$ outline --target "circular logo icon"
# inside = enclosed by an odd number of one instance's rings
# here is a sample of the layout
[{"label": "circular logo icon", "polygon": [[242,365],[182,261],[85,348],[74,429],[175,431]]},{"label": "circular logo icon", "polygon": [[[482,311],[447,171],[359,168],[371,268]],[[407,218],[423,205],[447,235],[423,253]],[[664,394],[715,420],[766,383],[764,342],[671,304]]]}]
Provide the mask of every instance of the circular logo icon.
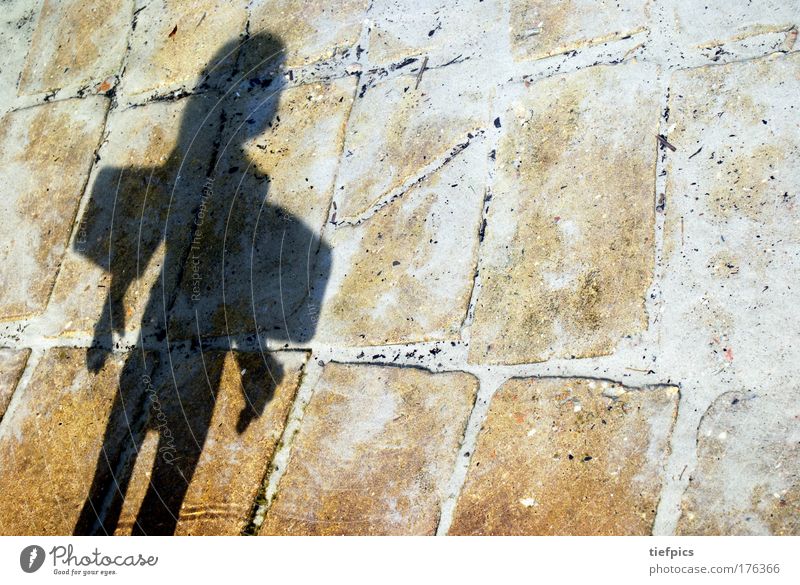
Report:
[{"label": "circular logo icon", "polygon": [[41,568],[45,560],[45,552],[43,548],[37,545],[30,545],[23,549],[20,555],[20,565],[23,571],[27,573],[32,573]]}]

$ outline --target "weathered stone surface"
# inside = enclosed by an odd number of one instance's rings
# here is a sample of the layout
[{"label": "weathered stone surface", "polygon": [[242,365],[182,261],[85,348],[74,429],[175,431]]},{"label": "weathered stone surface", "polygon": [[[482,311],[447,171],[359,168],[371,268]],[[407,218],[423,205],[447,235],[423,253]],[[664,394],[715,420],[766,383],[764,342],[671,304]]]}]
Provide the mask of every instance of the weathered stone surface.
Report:
[{"label": "weathered stone surface", "polygon": [[[175,381],[163,380],[168,387],[160,390],[159,410],[151,413],[151,428],[138,455],[117,528],[116,534],[131,534],[143,499],[151,485],[161,494],[186,487],[160,480],[152,471],[158,454],[159,412],[164,412],[175,441],[176,467],[191,482],[179,512],[175,535],[239,535],[246,526],[258,492],[262,485],[297,390],[307,354],[300,352],[269,354],[232,352],[194,352],[174,355]],[[263,412],[242,431],[240,421],[243,411],[263,406]],[[192,436],[201,442],[202,452],[194,470],[187,469],[185,464],[199,449]],[[211,400],[208,379],[220,380],[215,396]],[[179,482],[186,481],[176,472],[169,477]],[[211,409],[210,424],[205,423]],[[175,392],[173,383],[177,384],[179,391]]]},{"label": "weathered stone surface", "polygon": [[[0,534],[9,535],[37,534],[42,535],[64,535],[72,533],[89,491],[97,460],[103,446],[106,422],[119,387],[119,377],[127,356],[115,355],[109,357],[104,368],[97,374],[90,374],[86,368],[86,350],[56,348],[47,351],[38,365],[17,406],[3,422],[0,438],[0,489],[4,495],[0,502]],[[121,426],[112,430],[107,442],[120,441],[130,430]],[[131,399],[136,392],[137,386],[132,386]]]},{"label": "weathered stone surface", "polygon": [[[800,55],[796,54],[678,72],[671,83],[669,139],[678,151],[666,155],[666,220],[664,249],[663,324],[672,331],[665,339],[666,355],[686,356],[686,348],[691,348],[692,376],[717,378],[716,371],[735,377],[738,388],[761,388],[777,394],[796,376],[798,360],[794,332],[800,331],[800,315],[795,309],[800,299],[795,277],[800,267],[800,210],[795,199],[800,175],[800,115],[793,98],[800,90]],[[709,389],[709,401],[730,387],[729,383]]]},{"label": "weathered stone surface", "polygon": [[[427,71],[416,89],[416,76],[399,77],[359,92],[348,124],[343,157],[335,191],[338,220],[351,219],[358,216],[399,188],[412,182],[443,161],[453,148],[468,141],[468,135],[481,128],[488,118],[488,103],[484,92],[479,89],[474,79],[474,70],[454,66],[444,69]],[[375,112],[381,112],[385,118],[379,126],[375,124]],[[452,108],[455,101],[459,103],[459,108]]]},{"label": "weathered stone surface", "polygon": [[328,237],[333,256],[333,269],[321,313],[319,339],[332,344],[375,345],[450,339],[459,339],[461,325],[466,317],[475,272],[486,171],[487,149],[482,141],[476,141],[442,168],[381,209],[359,226],[338,226]]},{"label": "weathered stone surface", "polygon": [[180,86],[191,88],[202,79],[202,75],[208,64],[212,66],[215,58],[220,59],[227,56],[218,54],[222,46],[236,47],[236,41],[244,32],[247,15],[245,2],[224,0],[168,0],[164,2],[152,2],[143,6],[137,14],[136,27],[132,34],[121,90],[124,95],[132,95],[162,88],[175,89]]},{"label": "weathered stone surface", "polygon": [[592,67],[570,75],[549,78],[533,85],[505,114],[504,133],[497,152],[497,169],[480,265],[481,285],[471,337],[470,360],[474,362],[505,363],[539,362],[554,357],[585,357],[610,354],[621,337],[643,331],[647,322],[644,299],[653,267],[655,146],[659,112],[655,72],[652,67],[631,64],[608,67]]},{"label": "weathered stone surface", "polygon": [[128,33],[133,17],[133,0],[44,0],[30,49],[20,82],[20,94],[32,94],[60,88],[84,85],[92,81],[99,81],[118,72],[127,46]]},{"label": "weathered stone surface", "polygon": [[[212,96],[193,96],[176,102],[156,102],[143,107],[115,111],[109,116],[106,140],[99,152],[100,162],[94,166],[88,187],[89,195],[71,242],[70,249],[56,283],[50,309],[58,330],[67,334],[108,333],[113,329],[120,332],[138,330],[148,301],[164,294],[167,299],[179,274],[176,265],[191,238],[195,212],[201,200],[203,181],[212,157],[211,145],[216,136],[218,122],[215,116],[204,119],[217,100]],[[109,324],[108,304],[109,296],[112,300],[113,314]],[[172,257],[169,268],[164,267],[165,255]],[[158,285],[162,267],[167,279]]]},{"label": "weathered stone surface", "polygon": [[433,374],[419,369],[337,364],[327,364],[304,414],[302,425],[293,443],[292,454],[275,499],[268,511],[260,534],[433,534],[437,526],[440,505],[477,391],[477,379],[462,373]]},{"label": "weathered stone surface", "polygon": [[800,3],[796,0],[762,0],[758,2],[732,2],[725,0],[712,0],[700,3],[689,0],[670,0],[664,4],[669,14],[673,19],[677,35],[685,43],[703,47],[713,46],[768,32],[788,30],[799,23]]},{"label": "weathered stone surface", "polygon": [[[325,278],[316,292],[311,277],[319,263],[323,272],[328,270],[330,252],[325,244],[320,244],[320,233],[328,216],[336,170],[342,147],[345,123],[355,88],[355,80],[345,79],[329,84],[310,84],[266,94],[257,84],[243,88],[227,109],[227,125],[221,142],[223,147],[207,194],[176,306],[175,315],[199,315],[201,336],[262,332],[267,339],[304,341],[315,326]],[[173,335],[186,336],[199,334],[193,318],[173,325]]]},{"label": "weathered stone surface", "polygon": [[666,155],[667,185],[662,319],[671,334],[665,337],[663,354],[691,364],[689,371],[697,381],[697,394],[709,397],[697,402],[701,412],[713,401],[700,423],[697,447],[697,466],[683,500],[678,532],[696,534],[798,534],[797,491],[798,463],[797,406],[798,344],[800,292],[795,284],[800,264],[800,210],[796,202],[800,163],[800,114],[794,100],[800,89],[800,54],[790,54],[676,73],[670,84],[670,141],[678,150]]},{"label": "weathered stone surface", "polygon": [[67,244],[105,118],[107,100],[98,96],[79,100],[70,100],[17,111],[7,114],[0,124],[0,182],[3,192],[0,214],[2,225],[0,237],[0,318],[22,317],[41,312],[47,301]]},{"label": "weathered stone surface", "polygon": [[[261,490],[269,464],[279,466],[267,493],[275,502],[264,533],[431,533],[436,526],[453,532],[799,534],[800,262],[800,56],[797,41],[800,0],[725,1],[445,0],[194,0],[0,0],[0,114],[0,189],[0,364],[0,532],[233,534],[260,524],[268,510]],[[501,390],[481,436],[473,460],[454,454],[476,383],[471,377],[403,370],[411,361],[423,368],[469,371],[490,383],[512,371],[494,365],[545,362],[522,370],[566,378],[529,381],[535,401]],[[327,366],[320,388],[304,391],[289,447],[273,461],[303,358],[267,352],[278,386],[267,385],[257,348],[309,348],[316,364],[370,360],[384,365]],[[676,399],[666,387],[631,388],[614,403],[571,377],[591,372],[610,379],[681,383],[680,413],[671,432]],[[162,364],[148,377],[139,352],[123,356],[43,348],[95,344],[119,351],[140,340]],[[556,399],[568,384],[583,392],[581,411]],[[242,419],[241,385],[257,406]],[[113,497],[112,468],[128,498]],[[466,380],[461,395],[440,379]],[[381,419],[395,405],[406,417]],[[86,508],[87,494],[104,518]],[[676,149],[657,144],[661,132]]]},{"label": "weathered stone surface", "polygon": [[785,57],[769,57],[739,64],[707,67],[676,73],[672,83],[675,90],[670,101],[671,120],[675,122],[669,134],[670,141],[682,147],[667,159],[667,187],[674,218],[679,211],[687,215],[697,206],[702,206],[704,213],[692,222],[702,222],[709,227],[735,224],[752,227],[769,223],[791,224],[785,214],[794,212],[792,188],[798,178],[797,165],[800,154],[798,123],[800,116],[790,98],[799,86],[800,56],[793,54]]},{"label": "weathered stone surface", "polygon": [[746,392],[728,392],[719,397],[705,414],[698,430],[697,443],[698,463],[682,501],[682,513],[678,526],[678,534],[720,535],[745,534],[800,535],[800,411],[797,406],[797,391],[793,390],[788,396],[764,395]]},{"label": "weathered stone surface", "polygon": [[502,386],[493,397],[487,419],[480,433],[465,484],[456,506],[450,534],[567,535],[645,535],[651,532],[661,486],[661,476],[668,452],[669,439],[677,411],[678,391],[675,387],[631,388],[605,382],[574,378],[545,379],[513,379]]},{"label": "weathered stone surface", "polygon": [[32,37],[40,6],[38,1],[32,3],[27,0],[11,0],[3,3],[3,14],[0,18],[0,45],[5,49],[0,56],[0,111],[3,111],[12,104],[17,95],[17,86]]},{"label": "weathered stone surface", "polygon": [[2,348],[0,350],[0,420],[2,420],[20,378],[27,362],[28,356],[31,354],[29,349],[18,350]]},{"label": "weathered stone surface", "polygon": [[647,19],[649,0],[623,0],[614,2],[604,1],[599,3],[593,0],[512,0],[510,22],[511,45],[515,59],[521,60],[542,58],[629,35],[644,30]]},{"label": "weathered stone surface", "polygon": [[343,0],[329,4],[312,0],[254,0],[250,6],[250,33],[268,33],[280,39],[286,48],[285,56],[286,64],[291,67],[306,64],[330,57],[338,52],[353,48],[358,40],[368,4],[367,0]]},{"label": "weathered stone surface", "polygon": [[503,4],[496,2],[464,2],[460,0],[375,0],[371,4],[368,16],[371,23],[368,56],[370,63],[383,64],[398,63],[409,57],[420,56],[419,65],[423,56],[428,56],[431,64],[442,64],[467,54],[473,59],[477,54],[489,54],[494,47],[492,42],[506,32],[500,28],[503,21]]}]

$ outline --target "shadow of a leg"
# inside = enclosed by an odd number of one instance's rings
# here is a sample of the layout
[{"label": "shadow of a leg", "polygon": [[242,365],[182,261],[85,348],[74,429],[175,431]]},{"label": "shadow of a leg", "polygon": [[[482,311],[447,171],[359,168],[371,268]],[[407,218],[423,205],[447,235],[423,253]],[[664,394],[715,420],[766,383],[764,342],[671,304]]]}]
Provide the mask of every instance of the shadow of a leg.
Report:
[{"label": "shadow of a leg", "polygon": [[[152,390],[146,364],[142,362],[141,353],[137,351],[130,355],[124,366],[99,455],[91,488],[74,530],[75,535],[94,535],[113,534],[117,524],[122,503],[126,495],[135,459],[144,439],[146,410],[149,394]],[[101,361],[104,350],[89,350],[87,357],[89,364]]]},{"label": "shadow of a leg", "polygon": [[167,363],[162,369],[160,376],[161,383],[154,407],[151,411],[150,426],[160,432],[156,456],[148,488],[139,510],[133,530],[133,534],[156,535],[169,535],[174,534],[181,512],[181,508],[198,464],[209,430],[215,407],[223,366],[223,359],[210,355],[203,356],[198,352],[191,357],[183,356],[181,365],[175,371],[169,372]]},{"label": "shadow of a leg", "polygon": [[150,480],[150,484],[141,506],[132,530],[133,535],[173,535],[176,529],[182,505],[202,449],[185,450],[172,459],[172,443],[167,435],[162,434],[159,440],[158,453]]}]

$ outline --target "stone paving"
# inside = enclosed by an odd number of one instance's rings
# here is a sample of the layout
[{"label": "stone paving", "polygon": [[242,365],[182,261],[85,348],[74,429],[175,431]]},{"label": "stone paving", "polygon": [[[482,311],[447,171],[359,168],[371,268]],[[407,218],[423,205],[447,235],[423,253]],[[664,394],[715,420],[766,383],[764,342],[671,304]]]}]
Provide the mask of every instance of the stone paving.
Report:
[{"label": "stone paving", "polygon": [[0,534],[800,534],[800,235],[800,55],[796,48],[800,1],[557,0],[233,0],[5,0],[0,18],[0,180],[4,194],[0,219]]}]

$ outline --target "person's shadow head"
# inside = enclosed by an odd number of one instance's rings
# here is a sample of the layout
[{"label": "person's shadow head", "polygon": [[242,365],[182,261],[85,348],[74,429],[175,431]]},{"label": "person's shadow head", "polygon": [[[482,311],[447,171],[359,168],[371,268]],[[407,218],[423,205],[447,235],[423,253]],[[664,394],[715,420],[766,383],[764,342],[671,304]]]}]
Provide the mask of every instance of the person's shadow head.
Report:
[{"label": "person's shadow head", "polygon": [[[165,429],[169,435],[170,460],[157,456],[148,489],[138,513],[134,531],[152,534],[173,534],[216,409],[225,355],[238,361],[234,370],[241,373],[241,407],[234,432],[242,435],[263,412],[283,378],[281,366],[269,351],[268,340],[279,346],[309,342],[315,331],[330,264],[330,251],[317,232],[323,226],[308,227],[305,210],[312,205],[301,192],[281,192],[272,186],[273,161],[282,160],[281,173],[291,172],[291,154],[274,137],[280,118],[281,95],[287,82],[282,70],[284,48],[278,38],[262,34],[224,44],[211,60],[191,95],[160,100],[112,115],[107,158],[119,161],[97,172],[73,250],[108,272],[105,305],[94,326],[93,349],[87,353],[87,368],[94,373],[102,368],[114,346],[113,335],[138,331],[137,343],[156,357],[153,392],[141,392],[143,365],[140,352],[132,351],[120,377],[119,391],[110,415],[94,481],[75,530],[76,534],[115,532],[135,462],[148,428],[160,431],[158,454],[164,452]],[[175,343],[184,344],[180,359],[195,360],[182,370],[202,373],[184,380],[175,374]],[[159,420],[154,420],[153,403],[157,403]]]}]

